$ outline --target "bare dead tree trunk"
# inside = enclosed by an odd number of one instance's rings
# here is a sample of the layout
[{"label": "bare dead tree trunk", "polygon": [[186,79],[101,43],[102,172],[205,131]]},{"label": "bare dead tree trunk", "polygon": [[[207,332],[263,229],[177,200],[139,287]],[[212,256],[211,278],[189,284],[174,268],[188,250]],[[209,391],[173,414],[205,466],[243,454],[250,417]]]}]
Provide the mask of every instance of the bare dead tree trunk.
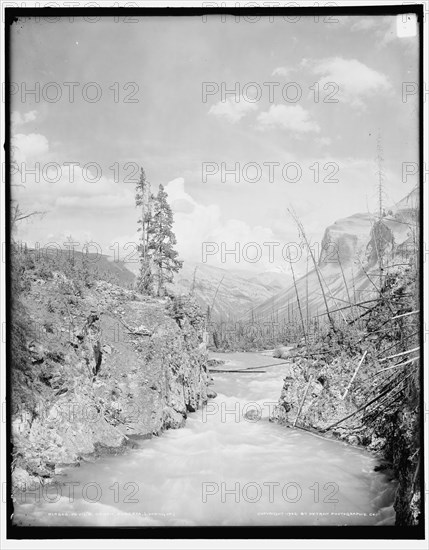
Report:
[{"label": "bare dead tree trunk", "polygon": [[322,282],[320,274],[318,265],[311,248],[308,240],[302,223],[293,209],[288,209],[288,211],[294,220],[297,225],[298,229],[300,233],[304,239],[308,250],[310,254],[318,279],[319,284],[321,289],[326,310],[329,321],[333,331],[337,332],[333,319],[330,313],[329,307],[327,302],[325,290]]},{"label": "bare dead tree trunk", "polygon": [[307,335],[309,331],[309,294],[308,275],[308,266],[309,258],[308,253],[307,251],[306,264],[306,317]]},{"label": "bare dead tree trunk", "polygon": [[308,343],[306,331],[300,302],[299,294],[296,283],[296,280],[293,267],[291,262],[291,268],[296,296],[301,322],[303,333],[307,349],[308,351]]},{"label": "bare dead tree trunk", "polygon": [[[347,295],[349,303],[353,303],[351,299],[351,298],[347,282],[345,275],[340,257],[338,252],[337,250],[337,255],[338,261],[342,275],[343,280],[345,285]],[[351,309],[353,317],[355,316],[354,306]]]},{"label": "bare dead tree trunk", "polygon": [[[322,273],[320,271],[321,278],[327,289],[329,293],[330,298],[334,301],[337,308],[338,308],[338,304],[337,301],[334,296],[333,296],[329,286],[324,278]],[[340,309],[337,310],[340,311],[344,321],[346,322],[345,316],[344,315]]]},{"label": "bare dead tree trunk", "polygon": [[195,293],[194,292],[196,279],[196,274],[198,267],[199,266],[195,266],[193,275],[193,279],[191,289],[191,294]]},{"label": "bare dead tree trunk", "polygon": [[224,274],[218,285],[215,292],[211,307],[210,309],[212,313],[214,306],[215,302],[218,292],[219,289],[222,283],[225,276]]}]

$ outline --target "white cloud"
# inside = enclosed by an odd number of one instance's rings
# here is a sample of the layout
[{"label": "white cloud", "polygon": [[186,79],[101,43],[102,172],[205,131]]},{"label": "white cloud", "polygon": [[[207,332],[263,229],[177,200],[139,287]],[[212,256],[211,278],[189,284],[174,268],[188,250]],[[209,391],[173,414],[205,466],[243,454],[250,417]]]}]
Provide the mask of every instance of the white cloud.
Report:
[{"label": "white cloud", "polygon": [[[320,60],[314,60],[311,64],[313,73],[321,76],[319,83],[320,89],[325,89],[333,94],[332,99],[338,99],[338,101],[347,103],[354,107],[365,107],[364,99],[378,94],[391,92],[392,87],[388,79],[384,74],[373,69],[355,59],[346,59],[339,57]],[[338,91],[334,92],[337,86]]]},{"label": "white cloud", "polygon": [[[373,17],[366,16],[362,17],[350,17],[350,32],[366,32],[376,39],[376,46],[382,48],[388,46],[392,42],[398,40],[402,40],[403,51],[410,51],[412,47],[417,47],[418,43],[418,36],[416,24],[416,18],[415,14],[403,14]],[[402,38],[408,38],[403,41]]]},{"label": "white cloud", "polygon": [[[182,258],[200,261],[201,257],[201,253],[202,243],[214,228],[220,223],[221,213],[219,208],[216,204],[206,205],[199,204],[185,189],[185,183],[183,178],[177,178],[168,183],[165,189],[168,195],[168,200],[174,211],[174,229],[178,243],[178,251]],[[174,205],[186,203],[187,209],[180,208],[179,211],[175,210]]]},{"label": "white cloud", "polygon": [[32,110],[22,115],[17,111],[13,111],[11,115],[12,133],[11,143],[12,149],[12,156],[13,160],[20,164],[32,160],[38,160],[49,152],[49,144],[48,140],[44,135],[36,133],[25,134],[21,133],[15,133],[17,127],[21,126],[29,122],[36,120],[37,116],[37,110]]},{"label": "white cloud", "polygon": [[297,134],[311,132],[320,132],[320,127],[316,122],[311,120],[309,112],[299,105],[288,106],[284,105],[271,105],[268,111],[260,113],[257,119],[260,129],[279,127],[283,129],[290,130]]},{"label": "white cloud", "polygon": [[31,110],[33,111],[30,111],[24,115],[24,121],[25,123],[30,122],[35,120],[37,116],[37,111],[35,110]]},{"label": "white cloud", "polygon": [[272,72],[272,76],[285,76],[283,77],[289,76],[289,75],[292,71],[292,69],[291,68],[283,67],[278,67]]},{"label": "white cloud", "polygon": [[[245,269],[254,269],[258,272],[268,269],[273,269],[273,264],[269,262],[269,247],[263,247],[263,243],[275,241],[274,235],[271,228],[259,226],[252,227],[242,220],[232,219],[225,220],[220,209],[217,204],[204,205],[197,202],[185,189],[185,183],[183,178],[178,178],[168,183],[165,189],[168,195],[168,200],[171,205],[178,203],[185,203],[193,208],[185,212],[181,209],[174,212],[174,229],[177,239],[177,249],[182,259],[194,261],[202,261],[202,251],[203,243],[216,243],[220,251],[207,259],[209,264],[224,268],[238,268],[234,254],[226,254],[226,262],[222,262],[221,251],[222,245],[229,250],[234,248],[236,242],[240,243],[240,254],[246,243],[257,242],[263,250],[264,254],[260,260],[254,264],[247,262],[241,258]],[[256,251],[249,249],[249,257]]]},{"label": "white cloud", "polygon": [[12,138],[12,155],[15,161],[19,163],[23,163],[29,160],[35,160],[44,155],[49,151],[49,144],[47,138],[40,134],[32,134],[15,134]]},{"label": "white cloud", "polygon": [[210,107],[210,108],[208,113],[219,117],[223,117],[230,122],[234,124],[241,120],[245,115],[258,109],[256,104],[247,100],[241,95],[238,102],[234,98],[229,98],[225,101],[221,101]]},{"label": "white cloud", "polygon": [[374,18],[366,16],[361,18],[356,18],[355,22],[352,25],[350,29],[352,32],[365,31],[371,30],[377,27],[378,26],[377,22]]},{"label": "white cloud", "polygon": [[79,209],[80,211],[89,210],[100,212],[134,206],[133,186],[127,186],[103,175],[101,169],[85,169],[81,166],[72,166],[44,157],[49,150],[48,140],[44,136],[37,134],[24,135],[20,134],[13,137],[13,143],[16,144],[15,155],[19,170],[13,175],[13,183],[25,185],[14,188],[15,198],[21,203],[34,206],[34,209],[54,211],[64,213]]},{"label": "white cloud", "polygon": [[34,121],[37,117],[37,110],[33,110],[28,112],[23,115],[17,111],[13,111],[11,115],[11,118],[12,126],[17,126],[22,125],[26,123]]},{"label": "white cloud", "polygon": [[[64,212],[71,209],[103,211],[134,206],[133,186],[125,186],[104,175],[101,168],[87,169],[80,165],[70,166],[56,159],[50,150],[48,140],[43,134],[15,134],[12,138],[12,154],[18,169],[13,175],[13,183],[18,185],[14,190],[15,196],[22,204],[33,204],[35,209]],[[33,116],[31,112],[23,116],[29,119]]]},{"label": "white cloud", "polygon": [[[120,189],[113,189],[114,183],[107,182],[103,185],[98,187],[98,190],[93,189],[96,194],[88,196],[87,194],[77,195],[68,195],[56,197],[55,205],[60,208],[77,208],[81,210],[85,209],[94,210],[115,210],[119,208],[126,208],[131,206],[133,198],[131,193],[124,192]],[[66,189],[64,193],[68,193]]]},{"label": "white cloud", "polygon": [[319,145],[324,146],[328,146],[332,144],[332,139],[328,137],[319,137],[321,138],[316,138],[316,140],[315,140]]}]

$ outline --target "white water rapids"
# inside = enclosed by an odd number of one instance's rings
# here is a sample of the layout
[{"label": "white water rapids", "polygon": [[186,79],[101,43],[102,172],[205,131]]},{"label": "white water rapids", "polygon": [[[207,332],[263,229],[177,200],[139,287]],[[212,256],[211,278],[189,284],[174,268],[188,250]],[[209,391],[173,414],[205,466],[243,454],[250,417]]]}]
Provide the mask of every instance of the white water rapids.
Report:
[{"label": "white water rapids", "polygon": [[[205,409],[189,415],[184,429],[166,431],[161,437],[138,441],[138,447],[120,456],[108,456],[69,470],[51,487],[47,486],[39,493],[24,495],[15,505],[15,522],[26,525],[147,526],[323,525],[391,525],[395,522],[392,503],[396,485],[383,474],[374,470],[377,460],[367,452],[336,441],[329,441],[298,430],[285,428],[268,421],[269,412],[280,396],[285,364],[267,368],[266,373],[213,373],[217,398],[210,401]],[[232,353],[216,355],[227,362],[224,368],[235,369],[271,364],[280,361],[260,354]]]}]

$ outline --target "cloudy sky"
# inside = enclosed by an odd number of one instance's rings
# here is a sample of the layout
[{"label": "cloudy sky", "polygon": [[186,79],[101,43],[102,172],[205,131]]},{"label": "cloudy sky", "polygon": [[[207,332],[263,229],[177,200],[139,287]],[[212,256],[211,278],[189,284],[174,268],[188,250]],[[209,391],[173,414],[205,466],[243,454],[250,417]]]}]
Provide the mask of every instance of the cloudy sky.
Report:
[{"label": "cloudy sky", "polygon": [[[129,22],[108,17],[99,20],[21,21],[12,28],[12,126],[14,158],[22,170],[14,179],[26,185],[13,190],[23,210],[46,210],[46,216],[21,223],[18,237],[31,244],[62,243],[69,234],[78,242],[97,241],[105,254],[115,241],[124,254],[124,243],[137,241],[134,193],[135,166],[143,165],[154,190],[162,183],[166,187],[175,215],[175,229],[182,259],[201,261],[202,242],[216,242],[230,248],[235,244],[300,241],[286,209],[292,204],[314,241],[320,241],[325,227],[341,217],[377,209],[377,136],[383,147],[386,204],[397,202],[416,185],[416,175],[402,181],[403,162],[418,162],[417,135],[418,109],[414,83],[418,82],[418,45],[411,20],[405,27],[396,17],[336,17],[328,22],[310,16],[293,21],[278,17],[249,21],[216,17],[142,18]],[[259,271],[278,268],[264,255],[259,263],[231,266]],[[35,170],[38,176],[24,175],[26,170]],[[220,254],[211,260],[219,266]]]}]

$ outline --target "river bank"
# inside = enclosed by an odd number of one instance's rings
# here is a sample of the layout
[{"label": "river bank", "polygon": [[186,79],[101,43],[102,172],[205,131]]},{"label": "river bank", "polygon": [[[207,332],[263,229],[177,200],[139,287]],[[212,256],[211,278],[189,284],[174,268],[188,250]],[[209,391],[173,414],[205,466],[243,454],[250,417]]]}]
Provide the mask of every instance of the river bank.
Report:
[{"label": "river bank", "polygon": [[197,307],[189,302],[184,303],[140,296],[132,291],[104,281],[97,281],[87,288],[60,272],[40,273],[30,271],[31,277],[14,310],[14,323],[25,325],[25,333],[21,334],[16,329],[14,335],[23,338],[15,346],[15,363],[12,373],[12,439],[13,447],[12,478],[14,494],[25,488],[45,485],[70,465],[76,466],[106,454],[119,454],[136,445],[135,437],[149,438],[166,430],[183,426],[189,412],[197,410],[207,401],[207,385],[209,381]]},{"label": "river bank", "polygon": [[[250,525],[393,525],[392,495],[396,486],[384,472],[374,471],[379,461],[371,454],[341,442],[324,440],[297,430],[288,430],[269,421],[270,412],[278,401],[279,390],[284,374],[283,361],[274,359],[272,363],[280,363],[261,374],[218,373],[211,367],[217,397],[200,410],[188,414],[185,428],[163,432],[163,437],[137,441],[137,447],[121,456],[102,457],[96,462],[67,470],[55,479],[55,486],[47,487],[36,505],[33,495],[19,497],[16,507],[16,523],[27,525],[126,525],[147,526]],[[228,361],[222,367],[229,370],[262,366],[268,357],[258,354],[210,354],[210,357]]]}]

